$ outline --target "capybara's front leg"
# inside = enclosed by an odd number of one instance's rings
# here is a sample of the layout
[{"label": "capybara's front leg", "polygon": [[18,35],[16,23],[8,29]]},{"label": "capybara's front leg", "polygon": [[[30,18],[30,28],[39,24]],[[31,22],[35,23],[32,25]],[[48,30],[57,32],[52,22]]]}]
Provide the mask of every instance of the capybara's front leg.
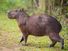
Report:
[{"label": "capybara's front leg", "polygon": [[20,44],[24,39],[24,45],[26,45],[28,36],[22,36],[21,41],[20,39]]},{"label": "capybara's front leg", "polygon": [[22,39],[21,37],[20,44],[24,39],[24,37],[22,35]]},{"label": "capybara's front leg", "polygon": [[26,36],[24,36],[24,45],[26,46],[27,45],[26,42],[27,44],[28,35]]}]

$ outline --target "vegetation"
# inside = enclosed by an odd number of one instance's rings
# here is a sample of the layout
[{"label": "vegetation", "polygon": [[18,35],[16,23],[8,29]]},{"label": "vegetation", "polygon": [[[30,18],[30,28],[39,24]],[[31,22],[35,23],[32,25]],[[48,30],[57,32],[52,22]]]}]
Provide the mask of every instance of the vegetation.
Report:
[{"label": "vegetation", "polygon": [[[68,41],[68,0],[0,0],[0,51],[68,51],[68,43],[67,45]],[[51,41],[50,41],[48,37],[39,37],[29,36],[28,41],[28,46],[22,46],[22,43],[20,46],[19,42],[21,38],[22,34],[19,29],[17,25],[16,20],[9,20],[7,16],[7,11],[12,9],[16,9],[14,8],[24,8],[24,9],[28,11],[26,12],[30,15],[35,14],[45,13],[52,16],[56,17],[57,20],[60,21],[61,25],[62,23],[62,28],[63,26],[61,33],[60,31],[60,35],[64,38],[65,42],[65,49],[63,50],[60,49],[60,46],[58,42],[54,48],[49,48],[48,45]],[[23,43],[24,45],[24,42]]]}]

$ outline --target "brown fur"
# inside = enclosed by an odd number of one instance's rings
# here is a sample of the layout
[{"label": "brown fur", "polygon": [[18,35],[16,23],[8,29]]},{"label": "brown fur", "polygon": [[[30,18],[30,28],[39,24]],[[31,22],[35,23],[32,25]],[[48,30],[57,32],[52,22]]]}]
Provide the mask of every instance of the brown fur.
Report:
[{"label": "brown fur", "polygon": [[22,9],[18,9],[14,10],[8,12],[8,17],[11,19],[16,19],[18,23],[19,27],[20,28],[22,33],[23,33],[23,36],[20,42],[22,42],[24,39],[25,43],[25,46],[27,41],[28,35],[40,36],[44,36],[45,35],[49,36],[50,40],[51,38],[52,44],[49,46],[52,47],[58,42],[61,42],[62,47],[61,45],[62,50],[64,47],[64,41],[59,35],[60,30],[61,32],[62,27],[60,23],[53,17],[45,14],[36,15],[28,16],[28,14],[26,14],[26,12]]}]

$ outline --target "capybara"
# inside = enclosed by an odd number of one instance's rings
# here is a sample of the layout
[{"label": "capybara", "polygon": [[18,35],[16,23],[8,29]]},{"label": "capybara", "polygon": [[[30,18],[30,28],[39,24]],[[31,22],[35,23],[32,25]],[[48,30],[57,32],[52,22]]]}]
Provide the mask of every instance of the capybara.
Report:
[{"label": "capybara", "polygon": [[21,43],[24,39],[25,43],[25,45],[26,45],[28,37],[28,35],[41,36],[46,36],[44,35],[48,36],[49,36],[49,37],[52,42],[52,44],[50,44],[50,47],[54,47],[54,45],[58,42],[62,43],[61,44],[61,47],[63,50],[64,46],[64,39],[59,36],[59,32],[61,31],[62,27],[60,23],[55,19],[57,18],[55,18],[44,13],[45,14],[41,14],[39,15],[35,14],[31,16],[30,16],[26,13],[24,9],[13,9],[15,10],[10,10],[8,13],[8,18],[12,19],[16,19],[16,20],[21,31],[23,35],[20,41]]}]

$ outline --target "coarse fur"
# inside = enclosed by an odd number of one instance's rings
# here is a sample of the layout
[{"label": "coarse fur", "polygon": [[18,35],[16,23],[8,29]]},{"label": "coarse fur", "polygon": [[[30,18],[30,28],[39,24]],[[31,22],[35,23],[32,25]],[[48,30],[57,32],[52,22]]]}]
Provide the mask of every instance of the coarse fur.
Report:
[{"label": "coarse fur", "polygon": [[8,17],[11,19],[16,19],[20,29],[23,34],[22,39],[20,41],[21,43],[24,39],[25,43],[26,46],[27,40],[29,35],[40,36],[46,36],[44,35],[49,36],[50,40],[51,38],[52,44],[50,46],[50,47],[54,47],[54,45],[58,42],[62,43],[61,44],[61,47],[63,50],[64,46],[64,39],[59,36],[59,32],[61,31],[62,27],[60,23],[53,17],[45,14],[35,15],[30,16],[26,13],[24,9],[14,9],[16,10],[12,10],[8,12]]}]

